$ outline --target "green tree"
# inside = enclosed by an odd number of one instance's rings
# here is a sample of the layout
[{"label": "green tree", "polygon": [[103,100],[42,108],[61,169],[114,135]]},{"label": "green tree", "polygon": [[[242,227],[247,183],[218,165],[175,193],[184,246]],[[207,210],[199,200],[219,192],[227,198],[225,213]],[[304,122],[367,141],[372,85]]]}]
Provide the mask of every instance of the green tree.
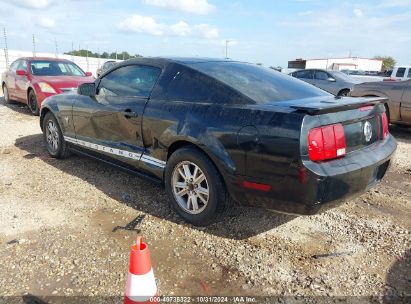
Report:
[{"label": "green tree", "polygon": [[395,66],[396,65],[396,61],[393,57],[389,56],[377,56],[373,58],[376,59],[378,59],[383,61],[382,67],[382,71],[392,70]]},{"label": "green tree", "polygon": [[86,57],[86,56],[90,57],[101,58],[108,58],[113,59],[126,60],[135,57],[142,57],[141,55],[137,54],[133,55],[135,56],[130,55],[127,51],[123,51],[119,53],[113,52],[109,54],[108,52],[98,53],[93,53],[93,52],[89,50],[82,49],[80,50],[76,50],[64,53],[70,55]]}]

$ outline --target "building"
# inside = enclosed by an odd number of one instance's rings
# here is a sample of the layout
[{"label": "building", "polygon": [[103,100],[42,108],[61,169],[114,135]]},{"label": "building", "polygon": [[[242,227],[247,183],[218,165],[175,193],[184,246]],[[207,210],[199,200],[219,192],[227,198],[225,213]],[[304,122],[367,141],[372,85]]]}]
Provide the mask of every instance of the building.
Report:
[{"label": "building", "polygon": [[348,57],[344,58],[334,58],[312,59],[298,59],[288,62],[288,69],[318,69],[341,70],[352,70],[373,71],[380,72],[382,68],[383,61],[378,59],[374,59],[354,57]]}]

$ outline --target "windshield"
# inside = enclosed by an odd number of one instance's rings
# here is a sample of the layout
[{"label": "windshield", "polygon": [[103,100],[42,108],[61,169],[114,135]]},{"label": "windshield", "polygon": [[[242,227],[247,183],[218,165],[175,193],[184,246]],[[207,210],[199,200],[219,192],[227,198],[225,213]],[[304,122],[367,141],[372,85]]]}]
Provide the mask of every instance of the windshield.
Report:
[{"label": "windshield", "polygon": [[191,63],[187,65],[224,83],[252,99],[257,103],[263,103],[275,101],[293,100],[318,96],[328,96],[328,93],[302,81],[276,71],[251,64],[235,62],[204,62],[200,63]]},{"label": "windshield", "polygon": [[31,74],[38,76],[85,76],[84,70],[83,72],[80,67],[79,67],[73,63],[66,61],[54,61],[41,60],[37,61],[31,61],[30,64]]}]

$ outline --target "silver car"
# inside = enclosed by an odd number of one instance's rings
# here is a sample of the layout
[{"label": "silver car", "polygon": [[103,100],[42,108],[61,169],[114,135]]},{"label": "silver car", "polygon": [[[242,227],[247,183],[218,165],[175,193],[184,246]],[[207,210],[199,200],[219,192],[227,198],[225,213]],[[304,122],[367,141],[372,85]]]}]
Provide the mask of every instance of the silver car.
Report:
[{"label": "silver car", "polygon": [[386,108],[390,123],[411,125],[411,79],[406,81],[391,81],[379,82],[363,83],[355,86],[350,94],[352,97],[382,97],[387,98]]},{"label": "silver car", "polygon": [[344,73],[339,71],[316,69],[307,69],[296,71],[290,74],[292,76],[309,83],[322,89],[334,95],[339,96],[347,96],[350,92],[355,84],[359,83]]}]

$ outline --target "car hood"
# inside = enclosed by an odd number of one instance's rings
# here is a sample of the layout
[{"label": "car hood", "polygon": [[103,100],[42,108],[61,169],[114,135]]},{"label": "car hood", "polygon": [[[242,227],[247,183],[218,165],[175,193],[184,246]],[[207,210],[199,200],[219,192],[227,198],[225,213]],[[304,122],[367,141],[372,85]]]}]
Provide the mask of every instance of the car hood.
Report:
[{"label": "car hood", "polygon": [[94,78],[92,77],[70,76],[45,76],[37,77],[39,76],[34,76],[32,81],[37,83],[40,82],[45,82],[56,88],[77,88],[80,84],[94,82]]}]

